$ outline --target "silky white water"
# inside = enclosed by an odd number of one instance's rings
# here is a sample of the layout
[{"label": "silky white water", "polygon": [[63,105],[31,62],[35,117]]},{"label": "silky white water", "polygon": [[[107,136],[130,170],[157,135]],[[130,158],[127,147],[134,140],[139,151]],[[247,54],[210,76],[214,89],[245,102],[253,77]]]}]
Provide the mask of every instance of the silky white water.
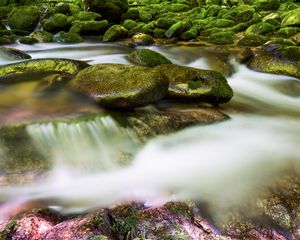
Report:
[{"label": "silky white water", "polygon": [[[0,210],[0,216],[4,217],[10,207],[9,203],[30,201],[42,198],[48,204],[66,212],[85,210],[94,207],[100,207],[126,200],[144,201],[149,205],[174,199],[189,199],[209,202],[222,207],[234,206],[247,197],[250,196],[262,187],[266,186],[284,170],[292,166],[296,172],[300,173],[298,166],[300,162],[300,98],[288,95],[274,87],[292,81],[300,81],[289,77],[253,72],[244,66],[233,63],[237,72],[227,79],[235,94],[231,102],[222,106],[223,111],[230,116],[230,120],[205,126],[196,126],[165,136],[156,137],[145,144],[132,131],[122,127],[109,116],[100,117],[82,124],[39,124],[27,126],[27,130],[40,152],[53,162],[53,167],[46,179],[30,185],[1,187],[0,198],[4,204]],[[111,46],[109,50],[102,45],[92,44],[80,45],[80,51],[74,51],[74,46],[52,45],[38,45],[24,49],[35,58],[44,57],[67,57],[75,59],[88,60],[91,64],[108,62],[119,63],[127,63],[126,54],[130,51],[123,47]],[[183,51],[178,55],[167,49],[154,48],[166,55],[177,63],[200,68],[209,68],[205,60],[190,56]],[[125,164],[114,157],[116,149],[134,155],[133,160]]]}]

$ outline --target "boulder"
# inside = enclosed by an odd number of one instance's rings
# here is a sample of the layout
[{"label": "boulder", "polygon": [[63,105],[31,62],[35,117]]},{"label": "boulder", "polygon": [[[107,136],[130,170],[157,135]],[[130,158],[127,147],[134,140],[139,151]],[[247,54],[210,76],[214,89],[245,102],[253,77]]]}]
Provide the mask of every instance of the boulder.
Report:
[{"label": "boulder", "polygon": [[102,15],[104,19],[106,19],[113,22],[118,23],[121,19],[122,14],[126,13],[128,9],[128,4],[127,0],[83,0],[83,5],[86,10],[98,13]]},{"label": "boulder", "polygon": [[223,75],[217,72],[208,70],[203,70],[189,67],[185,67],[177,65],[171,64],[164,64],[158,66],[154,68],[166,76],[169,81],[169,88],[167,96],[168,97],[173,99],[184,100],[208,102],[209,103],[216,104],[228,102],[233,96],[233,92]]},{"label": "boulder", "polygon": [[70,87],[74,90],[89,96],[103,106],[111,108],[123,108],[127,109],[146,105],[157,101],[161,99],[166,95],[168,87],[168,80],[163,76],[157,70],[145,67],[116,64],[100,64],[89,67],[77,74],[76,78],[70,82]]},{"label": "boulder", "polygon": [[106,31],[103,37],[103,41],[106,42],[116,41],[117,40],[128,37],[128,33],[129,34],[127,29],[120,25],[113,25]]},{"label": "boulder", "polygon": [[40,19],[40,13],[38,8],[34,6],[22,6],[14,8],[13,9],[8,16],[7,21],[11,29],[16,29],[29,31],[33,31],[37,25]]},{"label": "boulder", "polygon": [[164,56],[161,54],[152,50],[148,49],[137,49],[130,53],[128,57],[129,61],[138,65],[150,67],[154,67],[163,64],[171,64],[172,62]]},{"label": "boulder", "polygon": [[26,73],[27,72],[38,72],[42,71],[51,72],[64,72],[72,74],[76,74],[77,73],[81,70],[89,66],[88,64],[82,61],[73,60],[69,59],[33,59],[35,60],[31,60],[0,66],[0,78],[6,77],[10,75]]}]

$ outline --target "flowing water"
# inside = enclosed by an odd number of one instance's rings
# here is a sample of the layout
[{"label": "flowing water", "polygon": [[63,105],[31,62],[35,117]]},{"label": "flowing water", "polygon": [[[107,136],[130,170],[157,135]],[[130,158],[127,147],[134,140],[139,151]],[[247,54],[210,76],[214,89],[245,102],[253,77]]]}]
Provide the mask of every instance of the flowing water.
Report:
[{"label": "flowing water", "polygon": [[[232,61],[236,72],[227,79],[234,90],[235,95],[231,102],[222,106],[222,111],[231,116],[229,120],[205,126],[196,126],[165,136],[156,137],[147,142],[137,136],[135,132],[120,125],[107,114],[85,122],[71,123],[66,122],[56,123],[32,124],[25,128],[40,153],[53,163],[47,177],[33,183],[19,186],[8,186],[0,188],[0,198],[3,203],[0,212],[2,216],[17,203],[31,201],[38,199],[44,200],[49,206],[57,207],[63,211],[79,211],[98,206],[104,206],[126,200],[141,200],[150,205],[174,199],[191,199],[199,201],[213,202],[219,206],[233,206],[250,194],[269,183],[283,170],[292,167],[297,172],[300,159],[300,91],[294,93],[289,86],[300,86],[299,80],[290,77],[253,72],[243,65],[239,65]],[[123,46],[86,43],[76,45],[40,44],[32,46],[16,45],[18,49],[24,50],[34,58],[61,57],[88,61],[90,64],[105,63],[128,63],[126,56],[131,50]],[[163,53],[175,63],[193,67],[209,69],[210,67],[206,59],[200,58],[197,49],[181,48],[167,48],[151,47],[157,51]],[[116,152],[126,153],[131,156],[129,161],[119,161]],[[2,60],[1,65],[9,62]]]}]

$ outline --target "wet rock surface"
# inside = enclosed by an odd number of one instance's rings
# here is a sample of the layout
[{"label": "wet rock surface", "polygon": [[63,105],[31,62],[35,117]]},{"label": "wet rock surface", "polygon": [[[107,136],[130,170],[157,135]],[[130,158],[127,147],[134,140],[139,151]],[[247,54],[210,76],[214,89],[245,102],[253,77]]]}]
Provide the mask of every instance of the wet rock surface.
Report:
[{"label": "wet rock surface", "polygon": [[199,101],[208,102],[213,104],[217,104],[227,102],[232,98],[233,92],[226,80],[220,73],[214,71],[204,70],[197,69],[188,67],[183,67],[178,65],[164,64],[158,66],[154,68],[166,76],[169,81],[168,98]]},{"label": "wet rock surface", "polygon": [[156,70],[150,68],[137,66],[114,64],[103,64],[92,66],[80,72],[70,84],[71,88],[89,96],[95,100],[95,101],[104,106],[114,108],[131,108],[139,106],[143,106],[153,102],[155,102],[163,98],[166,94],[168,86],[168,80]]}]

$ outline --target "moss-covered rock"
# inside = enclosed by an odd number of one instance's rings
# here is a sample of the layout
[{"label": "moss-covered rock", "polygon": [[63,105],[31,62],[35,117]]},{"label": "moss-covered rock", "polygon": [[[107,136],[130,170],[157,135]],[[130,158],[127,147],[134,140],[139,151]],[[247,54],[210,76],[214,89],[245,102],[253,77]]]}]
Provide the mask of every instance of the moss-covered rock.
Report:
[{"label": "moss-covered rock", "polygon": [[64,43],[79,43],[84,41],[82,37],[77,33],[69,32],[67,32],[61,31],[54,35],[53,39],[55,42]]},{"label": "moss-covered rock", "polygon": [[296,35],[298,33],[300,33],[300,28],[298,27],[282,27],[284,28],[280,28],[276,33],[276,36],[283,37],[290,37]]},{"label": "moss-covered rock", "polygon": [[186,40],[196,39],[198,35],[198,30],[196,28],[192,28],[187,31],[183,32],[180,36],[181,39]]},{"label": "moss-covered rock", "polygon": [[257,11],[263,11],[274,10],[278,9],[280,4],[280,0],[255,0],[254,5]]},{"label": "moss-covered rock", "polygon": [[123,23],[123,27],[124,27],[128,30],[130,30],[136,27],[137,26],[137,22],[131,19],[126,19]]},{"label": "moss-covered rock", "polygon": [[137,49],[139,50],[135,50],[131,53],[130,53],[128,57],[129,61],[142,66],[153,67],[163,64],[171,64],[172,62],[164,56],[161,54],[152,50],[146,49]]},{"label": "moss-covered rock", "polygon": [[264,35],[273,32],[275,28],[274,27],[274,26],[266,22],[260,22],[262,23],[258,23],[254,24],[248,28],[247,29],[245,33],[245,35],[249,36],[252,35]]},{"label": "moss-covered rock", "polygon": [[53,38],[53,34],[50,33],[45,31],[36,31],[32,32],[29,36],[36,39],[37,40],[39,41],[37,42],[52,42]]},{"label": "moss-covered rock", "polygon": [[243,38],[239,40],[238,45],[247,46],[260,46],[267,42],[269,39],[268,37],[260,35],[253,35],[255,34],[246,36]]},{"label": "moss-covered rock", "polygon": [[34,6],[21,6],[13,9],[8,16],[7,20],[10,27],[10,28],[30,31],[34,30],[38,23],[40,18],[40,13],[38,8]]},{"label": "moss-covered rock", "polygon": [[69,4],[64,2],[59,2],[61,3],[56,4],[54,8],[54,12],[56,13],[69,14],[70,12],[70,6]]},{"label": "moss-covered rock", "polygon": [[164,64],[153,68],[156,69],[168,78],[169,82],[169,88],[167,96],[170,98],[185,100],[201,101],[216,104],[227,102],[232,98],[233,92],[231,88],[228,84],[225,78],[220,73],[213,71],[196,69],[194,68],[186,67],[170,64]]},{"label": "moss-covered rock", "polygon": [[139,34],[135,34],[132,38],[133,42],[137,45],[140,45],[145,46],[153,44],[155,42],[152,36],[151,36],[147,34],[141,33],[137,33]]},{"label": "moss-covered rock", "polygon": [[165,36],[168,38],[172,38],[172,37],[180,35],[186,28],[186,26],[184,22],[180,21],[179,21],[174,24],[165,32]]},{"label": "moss-covered rock", "polygon": [[69,32],[73,33],[77,33],[81,35],[91,35],[102,34],[107,29],[109,24],[107,20],[97,21],[92,20],[90,21],[76,21],[70,29]]},{"label": "moss-covered rock", "polygon": [[0,77],[5,77],[10,75],[26,73],[27,72],[39,72],[43,71],[52,72],[64,72],[72,74],[76,74],[77,73],[83,69],[89,66],[87,63],[80,61],[73,60],[69,59],[34,59],[36,60],[32,60],[0,66]]},{"label": "moss-covered rock", "polygon": [[23,44],[26,44],[31,45],[39,42],[37,39],[29,36],[23,36],[19,38],[19,42]]},{"label": "moss-covered rock", "polygon": [[155,25],[159,28],[167,30],[168,29],[174,24],[177,22],[176,20],[171,18],[162,17],[160,18],[159,18],[156,20]]},{"label": "moss-covered rock", "polygon": [[[252,18],[255,11],[255,10],[252,6],[246,5],[240,5],[242,6],[233,7],[224,13],[223,16],[220,16],[221,17],[224,19],[229,19],[235,21],[236,23],[240,23],[249,21]],[[217,16],[219,17],[219,15]]]},{"label": "moss-covered rock", "polygon": [[267,45],[262,51],[255,55],[255,56],[250,62],[248,66],[252,69],[256,71],[270,73],[287,75],[296,77],[300,78],[300,47],[296,46],[289,46],[271,45]]},{"label": "moss-covered rock", "polygon": [[289,11],[288,12],[284,14],[284,18],[282,20],[282,26],[291,26],[300,27],[300,8],[297,9]]},{"label": "moss-covered rock", "polygon": [[83,5],[85,9],[98,13],[99,13],[106,19],[113,22],[119,22],[121,18],[122,14],[126,13],[128,9],[128,4],[127,0],[83,0]]},{"label": "moss-covered rock", "polygon": [[106,31],[103,37],[103,41],[106,42],[116,41],[117,40],[128,37],[129,33],[127,29],[120,25],[113,25]]},{"label": "moss-covered rock", "polygon": [[79,73],[74,80],[72,80],[70,84],[71,88],[89,96],[102,105],[111,108],[132,108],[146,105],[150,103],[155,102],[163,98],[167,92],[168,86],[168,81],[165,77],[161,75],[159,71],[146,67],[114,64],[102,64],[89,67]]},{"label": "moss-covered rock", "polygon": [[43,23],[43,30],[48,32],[55,33],[59,31],[68,31],[71,26],[71,24],[68,17],[65,15],[60,13],[56,13],[48,19],[46,19]]},{"label": "moss-covered rock", "polygon": [[153,15],[152,15],[151,11],[148,11],[144,9],[140,9],[139,12],[139,19],[141,22],[148,23],[153,19]]},{"label": "moss-covered rock", "polygon": [[31,56],[24,52],[20,50],[12,48],[0,48],[0,58],[2,58],[10,60],[18,60],[31,59]]},{"label": "moss-covered rock", "polygon": [[102,19],[102,18],[101,14],[93,12],[87,11],[81,11],[79,12],[74,15],[74,19],[76,20],[83,21],[91,21],[93,20],[98,21]]},{"label": "moss-covered rock", "polygon": [[235,33],[231,31],[222,31],[214,33],[209,36],[208,41],[214,44],[219,45],[232,44],[234,42],[235,38]]}]

